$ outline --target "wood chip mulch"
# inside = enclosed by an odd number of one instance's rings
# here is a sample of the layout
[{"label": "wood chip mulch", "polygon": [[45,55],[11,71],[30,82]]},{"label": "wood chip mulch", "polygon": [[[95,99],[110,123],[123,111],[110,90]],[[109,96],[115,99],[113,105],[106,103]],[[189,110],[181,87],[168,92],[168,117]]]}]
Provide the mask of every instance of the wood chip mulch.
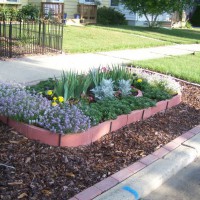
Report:
[{"label": "wood chip mulch", "polygon": [[77,148],[67,148],[53,147],[33,141],[29,140],[17,133],[6,125],[0,124],[0,199],[7,200],[21,199],[36,200],[64,200],[68,199],[76,194],[100,181],[123,168],[128,166],[142,157],[149,154],[195,126],[200,124],[200,89],[199,87],[181,83],[183,86],[183,100],[181,104],[169,110],[165,113],[158,114],[146,120],[125,127],[111,134],[107,135],[99,141],[89,146]]}]

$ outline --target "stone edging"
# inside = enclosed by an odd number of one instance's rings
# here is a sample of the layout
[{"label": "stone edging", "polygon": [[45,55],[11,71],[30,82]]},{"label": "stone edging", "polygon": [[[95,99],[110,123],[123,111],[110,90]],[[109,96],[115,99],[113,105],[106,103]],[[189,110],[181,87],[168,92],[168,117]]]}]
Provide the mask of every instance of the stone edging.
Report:
[{"label": "stone edging", "polygon": [[129,124],[139,121],[144,120],[154,115],[159,112],[164,111],[167,109],[177,105],[181,102],[181,95],[179,94],[170,99],[158,102],[155,107],[151,107],[146,109],[140,110],[136,110],[127,115],[120,115],[117,119],[113,120],[106,121],[96,126],[92,127],[86,131],[82,133],[75,133],[63,135],[53,133],[45,129],[19,122],[3,116],[0,116],[0,120],[5,123],[12,127],[17,131],[25,136],[30,139],[37,140],[42,143],[47,144],[54,146],[69,147],[75,147],[79,146],[88,145],[96,141],[105,135],[109,133],[117,130]]}]

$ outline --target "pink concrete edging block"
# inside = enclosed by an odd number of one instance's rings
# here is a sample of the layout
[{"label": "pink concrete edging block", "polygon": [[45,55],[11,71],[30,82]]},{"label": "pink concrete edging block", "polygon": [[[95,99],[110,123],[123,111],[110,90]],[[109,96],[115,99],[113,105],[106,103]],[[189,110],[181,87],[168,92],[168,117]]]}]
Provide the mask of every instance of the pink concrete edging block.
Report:
[{"label": "pink concrete edging block", "polygon": [[179,94],[173,97],[169,100],[168,99],[168,104],[167,109],[177,105],[181,102],[181,95]]},{"label": "pink concrete edging block", "polygon": [[108,190],[113,187],[119,183],[120,182],[111,176],[101,181],[94,185],[94,186],[103,192],[107,191]]},{"label": "pink concrete edging block", "polygon": [[101,123],[96,126],[92,127],[84,132],[80,133],[76,133],[72,134],[61,135],[61,139],[60,146],[76,147],[79,146],[87,145],[91,144],[91,143],[96,141],[105,135],[110,132],[110,121],[106,121],[106,122]]},{"label": "pink concrete edging block", "polygon": [[194,133],[195,135],[199,133],[200,133],[200,125],[197,126],[190,130],[188,131]]},{"label": "pink concrete edging block", "polygon": [[139,161],[146,165],[149,165],[155,161],[159,159],[157,156],[151,154],[149,155],[148,155],[140,159]]},{"label": "pink concrete edging block", "polygon": [[145,164],[138,161],[136,162],[126,168],[134,174],[135,173],[136,173],[146,167],[146,165]]},{"label": "pink concrete edging block", "polygon": [[8,122],[8,117],[2,116],[0,116],[0,121],[4,123],[5,124],[9,123]]},{"label": "pink concrete edging block", "polygon": [[180,145],[195,135],[195,133],[193,133],[189,131],[185,133],[171,141],[173,142]]},{"label": "pink concrete edging block", "polygon": [[153,115],[152,112],[152,108],[154,107],[151,107],[144,109],[143,120],[147,119]]},{"label": "pink concrete edging block", "polygon": [[115,179],[119,182],[122,182],[123,181],[132,175],[133,173],[126,168],[125,168],[121,170],[112,175],[111,177]]},{"label": "pink concrete edging block", "polygon": [[102,193],[102,191],[97,188],[93,186],[91,187],[90,187],[79,193],[80,194],[75,195],[75,199],[76,198],[79,200],[90,200],[94,198]]},{"label": "pink concrete edging block", "polygon": [[181,145],[176,143],[172,141],[167,144],[162,147],[166,149],[169,151],[171,151],[175,149]]},{"label": "pink concrete edging block", "polygon": [[128,117],[128,115],[121,115],[117,117],[117,119],[111,121],[111,132],[115,131],[127,125]]},{"label": "pink concrete edging block", "polygon": [[92,134],[92,142],[94,142],[98,140],[105,135],[110,132],[111,126],[111,121],[106,121],[104,122],[103,122],[99,124],[96,126],[92,127],[88,130],[87,131],[87,132],[91,132]]},{"label": "pink concrete edging block", "polygon": [[168,101],[166,100],[162,101],[157,102],[155,107],[152,107],[152,113],[153,115],[160,112],[165,111],[167,109],[167,105]]},{"label": "pink concrete edging block", "polygon": [[27,137],[28,133],[29,125],[24,123],[13,120],[9,118],[8,119],[8,126],[9,126],[13,128],[18,132],[22,134]]},{"label": "pink concrete edging block", "polygon": [[163,158],[164,156],[170,152],[170,151],[162,147],[160,148],[151,154],[159,158]]},{"label": "pink concrete edging block", "polygon": [[29,125],[28,131],[28,135],[27,136],[29,139],[38,140],[39,142],[54,146],[59,146],[59,134],[50,132],[51,131],[46,130],[42,128],[37,127],[32,125]]},{"label": "pink concrete edging block", "polygon": [[134,111],[133,111],[129,114],[128,115],[127,125],[135,122],[140,121],[142,120],[143,110],[136,110]]},{"label": "pink concrete edging block", "polygon": [[61,135],[60,146],[64,147],[68,146],[66,147],[76,147],[78,146],[87,145],[92,143],[92,132],[89,131],[87,132],[88,131],[81,133],[74,133],[63,135]]}]

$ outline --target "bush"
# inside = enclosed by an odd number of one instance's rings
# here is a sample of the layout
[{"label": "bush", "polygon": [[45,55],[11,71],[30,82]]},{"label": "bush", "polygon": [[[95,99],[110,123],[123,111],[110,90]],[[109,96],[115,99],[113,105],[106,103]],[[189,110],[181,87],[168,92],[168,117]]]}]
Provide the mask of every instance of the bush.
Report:
[{"label": "bush", "polygon": [[200,5],[196,7],[196,9],[193,14],[190,20],[191,24],[194,26],[200,26]]},{"label": "bush", "polygon": [[23,6],[19,11],[19,17],[23,18],[21,19],[35,20],[39,18],[39,10],[37,6],[30,4]]},{"label": "bush", "polygon": [[99,8],[97,11],[97,23],[103,25],[123,25],[127,24],[125,17],[125,15],[119,12],[112,8],[108,7],[104,7],[106,6]]}]

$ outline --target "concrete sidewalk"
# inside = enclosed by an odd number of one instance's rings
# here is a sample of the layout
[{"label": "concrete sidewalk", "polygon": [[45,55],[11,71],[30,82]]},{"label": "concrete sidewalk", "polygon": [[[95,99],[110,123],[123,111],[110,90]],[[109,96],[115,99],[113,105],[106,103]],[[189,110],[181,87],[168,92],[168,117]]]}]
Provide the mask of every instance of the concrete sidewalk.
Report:
[{"label": "concrete sidewalk", "polygon": [[143,60],[148,59],[159,58],[176,55],[183,55],[190,54],[194,52],[200,52],[200,44],[192,44],[190,45],[178,45],[159,47],[141,49],[131,50],[125,50],[106,52],[93,53],[79,54],[63,54],[51,56],[44,55],[42,56],[31,56],[23,58],[7,60],[8,61],[0,61],[0,81],[15,81],[21,83],[28,83],[56,76],[60,76],[62,70],[67,70],[71,69],[84,72],[88,71],[90,68],[102,66],[121,64],[126,64],[136,60]]}]

